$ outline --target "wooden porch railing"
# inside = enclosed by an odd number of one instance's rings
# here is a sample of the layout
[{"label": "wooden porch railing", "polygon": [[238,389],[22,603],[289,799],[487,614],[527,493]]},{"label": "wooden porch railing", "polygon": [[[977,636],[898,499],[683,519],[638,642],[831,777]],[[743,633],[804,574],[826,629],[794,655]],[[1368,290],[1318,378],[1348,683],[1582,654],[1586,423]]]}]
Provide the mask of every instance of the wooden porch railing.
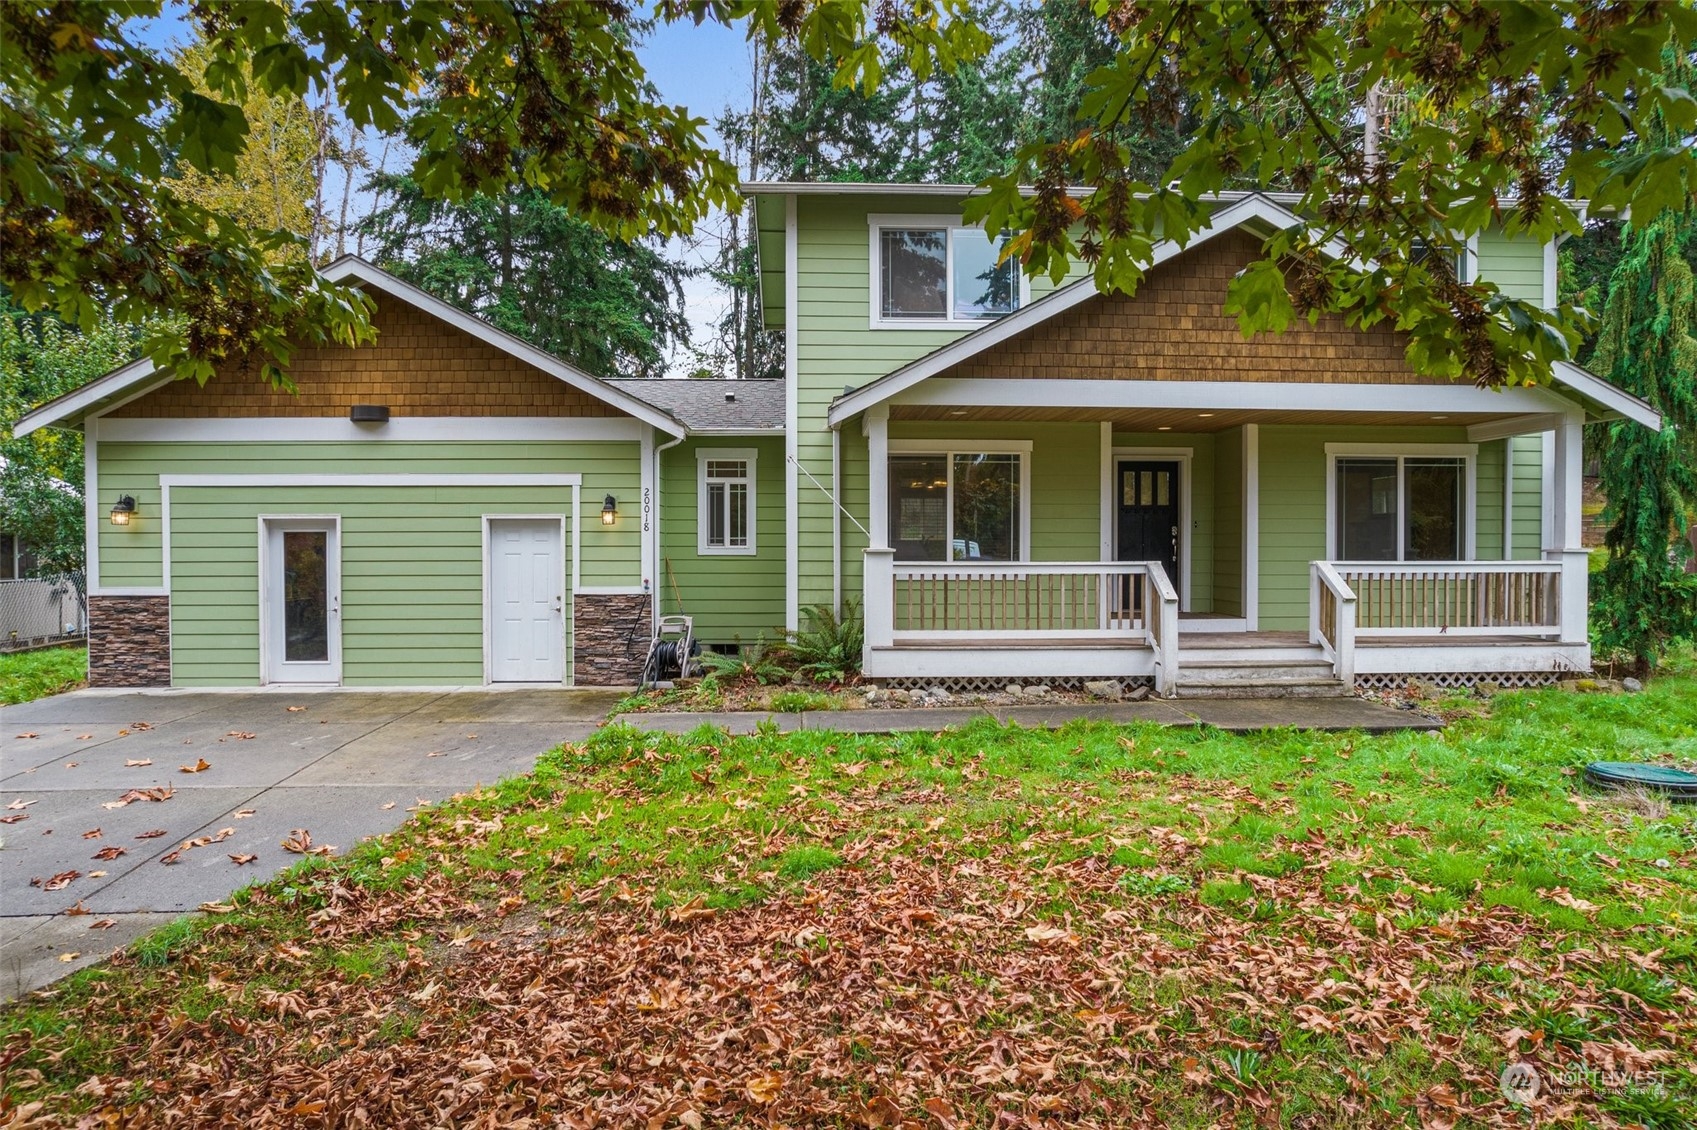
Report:
[{"label": "wooden porch railing", "polygon": [[1168,694],[1174,681],[1178,638],[1178,597],[1160,562],[1042,562],[895,564],[890,550],[865,551],[865,611],[868,647],[897,646],[904,642],[959,642],[967,646],[995,647],[996,641],[1056,641],[1059,647],[1142,641],[1156,652],[1157,689]]},{"label": "wooden porch railing", "polygon": [[1356,629],[1359,634],[1376,636],[1469,635],[1555,636],[1561,634],[1563,566],[1560,561],[1403,562],[1399,563],[1338,562],[1329,565],[1356,596]]},{"label": "wooden porch railing", "polygon": [[1347,687],[1353,685],[1357,605],[1357,595],[1330,562],[1316,561],[1311,563],[1310,594],[1310,643],[1319,644],[1333,665],[1334,675]]}]

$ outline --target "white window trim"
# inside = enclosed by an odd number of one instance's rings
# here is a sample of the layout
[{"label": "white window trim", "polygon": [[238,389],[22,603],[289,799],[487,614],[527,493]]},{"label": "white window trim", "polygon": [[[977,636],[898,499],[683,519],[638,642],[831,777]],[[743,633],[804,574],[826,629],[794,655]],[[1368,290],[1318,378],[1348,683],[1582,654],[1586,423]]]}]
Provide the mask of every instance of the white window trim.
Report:
[{"label": "white window trim", "polygon": [[[1399,512],[1397,527],[1397,562],[1406,561],[1405,530],[1401,515],[1405,492],[1405,461],[1410,458],[1461,458],[1464,464],[1463,507],[1463,561],[1477,561],[1477,444],[1327,443],[1326,448],[1326,558],[1331,561],[1338,560],[1337,529],[1337,462],[1340,457],[1396,458],[1397,462],[1397,496]],[[1428,565],[1442,564],[1438,562],[1421,562]]]},{"label": "white window trim", "polygon": [[[1021,502],[1019,528],[1019,555],[1011,562],[985,562],[990,566],[1032,563],[1030,528],[1032,501],[1030,485],[1033,440],[993,440],[950,439],[940,441],[921,439],[892,439],[887,442],[888,458],[900,455],[931,455],[945,458],[947,480],[945,544],[953,548],[953,501],[954,488],[953,457],[957,455],[1000,454],[1019,454],[1019,489]],[[902,565],[957,564],[951,556],[942,562],[922,561],[896,561]],[[894,544],[887,529],[884,537],[887,544]],[[887,467],[884,488],[888,491]]]},{"label": "white window trim", "polygon": [[[946,329],[953,330],[981,327],[999,319],[995,318],[957,318],[953,316],[954,246],[953,229],[983,230],[983,224],[966,224],[957,213],[921,213],[917,214],[869,214],[869,328],[884,330]],[[948,233],[945,242],[945,316],[941,318],[884,318],[881,312],[881,285],[880,234],[883,229],[941,229]],[[1014,271],[1019,287],[1018,309],[1022,309],[1030,303],[1029,280],[1015,263]]]},{"label": "white window trim", "polygon": [[[757,552],[756,500],[757,496],[757,448],[697,448],[697,504],[698,554],[704,556],[754,556]],[[712,546],[709,542],[707,465],[709,461],[743,461],[746,465],[745,475],[740,478],[720,478],[713,481],[729,483],[742,481],[747,487],[747,522],[748,544],[744,546]],[[727,515],[727,538],[729,528]]]}]

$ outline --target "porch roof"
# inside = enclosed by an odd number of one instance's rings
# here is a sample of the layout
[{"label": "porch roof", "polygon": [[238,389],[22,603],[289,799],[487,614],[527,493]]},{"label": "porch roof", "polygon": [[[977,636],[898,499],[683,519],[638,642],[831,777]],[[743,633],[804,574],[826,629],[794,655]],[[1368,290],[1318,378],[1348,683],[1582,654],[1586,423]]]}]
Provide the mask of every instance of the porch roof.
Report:
[{"label": "porch roof", "polygon": [[[1296,413],[1306,422],[1312,412],[1395,413],[1397,423],[1409,423],[1411,416],[1471,417],[1467,424],[1493,423],[1511,416],[1561,416],[1579,408],[1590,418],[1627,418],[1659,430],[1660,418],[1647,404],[1569,362],[1553,366],[1552,387],[1491,390],[1384,369],[1355,374],[1350,383],[1303,379],[1303,372],[1284,372],[1269,380],[1237,379],[1218,369],[1195,379],[1130,380],[1100,377],[1100,365],[1080,364],[1069,356],[1061,371],[1090,373],[1097,379],[994,378],[998,347],[1014,351],[1051,322],[1093,300],[1108,301],[1086,277],[833,401],[828,418],[832,428],[879,404],[946,404],[955,409],[997,408],[996,419],[1010,419],[1005,410],[1066,411],[1072,415],[1025,418],[1104,418],[1099,410],[1236,408],[1253,413],[1254,421],[1271,422],[1271,413]],[[1255,236],[1304,224],[1300,217],[1267,196],[1253,195],[1225,207],[1184,247],[1171,240],[1157,245],[1150,260],[1152,271],[1240,228]],[[1079,311],[1049,335],[1096,332],[1097,322],[1115,316],[1111,307]],[[1203,311],[1200,293],[1184,293],[1187,304],[1172,324],[1187,326]],[[1060,348],[1085,360],[1116,349],[1105,332],[1099,348],[1082,355],[1067,338]],[[1315,349],[1301,364],[1324,378],[1328,349]],[[1334,240],[1323,249],[1338,259],[1347,251]],[[1520,431],[1542,430],[1546,424],[1528,419]],[[1351,330],[1367,340],[1371,331]],[[962,418],[952,412],[935,418]],[[1147,391],[1151,399],[1130,394]]]}]

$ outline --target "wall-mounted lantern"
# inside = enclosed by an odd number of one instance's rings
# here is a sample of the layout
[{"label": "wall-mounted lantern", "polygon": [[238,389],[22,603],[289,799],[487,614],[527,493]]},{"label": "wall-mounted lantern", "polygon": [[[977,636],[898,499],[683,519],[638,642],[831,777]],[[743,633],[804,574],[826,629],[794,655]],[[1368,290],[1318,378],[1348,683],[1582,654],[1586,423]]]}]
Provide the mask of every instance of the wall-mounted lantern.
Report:
[{"label": "wall-mounted lantern", "polygon": [[137,513],[137,507],[134,497],[127,495],[121,495],[110,512],[110,520],[113,525],[120,526],[129,526]]},{"label": "wall-mounted lantern", "polygon": [[611,526],[616,524],[618,514],[616,500],[613,495],[607,494],[601,512],[601,521],[604,526]]},{"label": "wall-mounted lantern", "polygon": [[390,408],[386,405],[355,404],[350,408],[350,421],[357,423],[384,424],[390,420]]}]

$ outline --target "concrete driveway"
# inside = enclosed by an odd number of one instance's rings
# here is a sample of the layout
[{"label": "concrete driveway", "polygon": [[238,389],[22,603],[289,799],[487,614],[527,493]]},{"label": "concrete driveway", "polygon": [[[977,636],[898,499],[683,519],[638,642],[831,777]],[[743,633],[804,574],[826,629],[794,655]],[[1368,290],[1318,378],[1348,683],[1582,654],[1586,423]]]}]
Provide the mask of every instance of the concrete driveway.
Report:
[{"label": "concrete driveway", "polygon": [[[531,768],[538,754],[562,742],[587,737],[619,697],[618,692],[542,689],[377,692],[271,689],[245,693],[84,691],[0,709],[0,822],[0,864],[0,999],[8,999],[100,959],[160,924],[277,873],[303,858],[280,845],[296,828],[309,831],[312,843],[345,851],[362,839],[397,828],[414,808]],[[180,851],[170,865],[163,861],[186,842],[205,837],[214,842]],[[242,865],[230,857],[256,856]]]}]

